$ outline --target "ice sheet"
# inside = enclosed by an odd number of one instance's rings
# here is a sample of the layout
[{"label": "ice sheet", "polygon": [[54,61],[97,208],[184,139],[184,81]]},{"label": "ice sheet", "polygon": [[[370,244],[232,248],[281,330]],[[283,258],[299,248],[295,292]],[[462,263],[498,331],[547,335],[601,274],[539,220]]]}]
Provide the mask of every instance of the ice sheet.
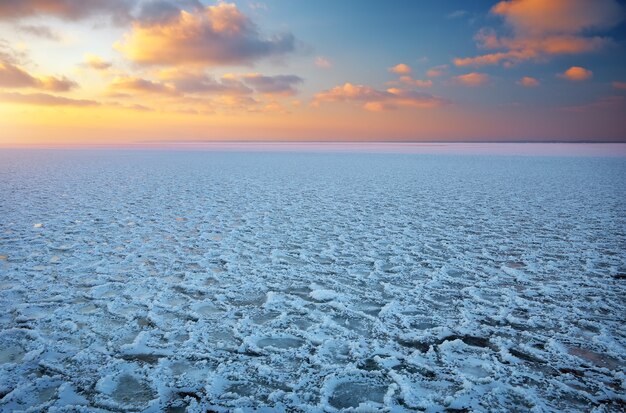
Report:
[{"label": "ice sheet", "polygon": [[524,411],[620,411],[625,407],[626,307],[626,163],[625,158],[469,156],[398,154],[160,152],[0,151],[0,411],[306,411]]}]

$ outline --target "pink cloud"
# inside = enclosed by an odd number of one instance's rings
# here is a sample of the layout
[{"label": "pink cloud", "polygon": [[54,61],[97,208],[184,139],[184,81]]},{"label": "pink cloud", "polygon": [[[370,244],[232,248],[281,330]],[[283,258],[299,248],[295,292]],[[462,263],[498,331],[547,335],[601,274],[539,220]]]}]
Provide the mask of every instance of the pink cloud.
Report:
[{"label": "pink cloud", "polygon": [[387,69],[389,72],[397,74],[408,74],[412,71],[411,67],[406,64],[402,63],[401,63]]},{"label": "pink cloud", "polygon": [[466,74],[457,76],[453,78],[454,83],[465,86],[472,87],[476,87],[485,85],[489,83],[490,79],[489,75],[483,73],[474,72]]},{"label": "pink cloud", "polygon": [[541,83],[535,78],[527,76],[520,78],[520,80],[516,83],[519,85],[524,87],[531,88],[538,87]]},{"label": "pink cloud", "polygon": [[401,76],[399,80],[400,82],[410,86],[412,86],[420,88],[427,88],[432,86],[433,82],[430,80],[424,80],[414,79],[410,76]]},{"label": "pink cloud", "polygon": [[453,59],[454,64],[458,66],[477,66],[499,64],[510,66],[523,61],[546,59],[553,55],[574,54],[594,51],[603,47],[611,42],[610,38],[586,35],[588,30],[607,30],[621,21],[624,15],[622,8],[615,0],[549,0],[514,0],[510,1],[501,1],[492,8],[491,13],[502,17],[513,32],[512,36],[500,37],[494,30],[482,29],[475,37],[479,48],[499,51],[471,57]]},{"label": "pink cloud", "polygon": [[584,81],[589,79],[593,77],[593,72],[589,70],[582,67],[576,66],[572,66],[560,75],[559,73],[559,77],[572,81]]},{"label": "pink cloud", "polygon": [[448,68],[448,65],[439,65],[427,70],[426,75],[428,77],[439,77],[445,74]]},{"label": "pink cloud", "polygon": [[395,88],[390,88],[386,90],[379,90],[368,86],[345,83],[346,84],[316,94],[312,103],[313,106],[318,106],[323,103],[334,102],[361,102],[365,110],[376,112],[395,109],[402,107],[413,108],[432,108],[442,106],[449,103],[447,100],[425,93]]}]

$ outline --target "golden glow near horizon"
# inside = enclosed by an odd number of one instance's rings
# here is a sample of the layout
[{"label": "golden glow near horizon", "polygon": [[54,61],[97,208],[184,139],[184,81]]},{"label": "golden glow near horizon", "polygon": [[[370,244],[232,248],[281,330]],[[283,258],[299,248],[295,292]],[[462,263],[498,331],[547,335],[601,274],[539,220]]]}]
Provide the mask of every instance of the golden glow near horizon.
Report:
[{"label": "golden glow near horizon", "polygon": [[[623,44],[624,8],[614,0],[521,0],[472,2],[472,10],[448,10],[440,2],[382,5],[370,0],[339,5],[324,0],[315,7],[277,2],[255,3],[102,0],[85,3],[51,0],[0,1],[0,146],[50,146],[117,145],[202,140],[588,140],[626,140],[626,61]],[[312,23],[310,15],[318,20],[328,17],[328,24]],[[473,36],[475,44],[469,46],[466,39]]]}]

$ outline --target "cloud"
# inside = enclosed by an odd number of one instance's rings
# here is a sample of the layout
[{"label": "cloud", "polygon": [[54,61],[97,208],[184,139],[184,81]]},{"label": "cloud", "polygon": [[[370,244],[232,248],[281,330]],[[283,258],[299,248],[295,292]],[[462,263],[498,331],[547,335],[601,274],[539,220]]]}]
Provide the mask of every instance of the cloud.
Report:
[{"label": "cloud", "polygon": [[564,72],[558,75],[560,77],[572,81],[582,81],[587,80],[593,77],[593,72],[589,70],[582,67],[576,66],[572,66]]},{"label": "cloud", "polygon": [[114,78],[109,87],[110,91],[114,92],[129,92],[153,94],[157,94],[172,95],[176,94],[176,90],[170,85],[137,77],[129,76],[119,76]]},{"label": "cloud", "polygon": [[199,0],[153,0],[142,4],[138,14],[137,20],[145,24],[161,24],[166,23],[170,20],[178,17],[181,11],[196,12],[201,11],[204,7]]},{"label": "cloud", "polygon": [[29,60],[27,54],[23,51],[19,51],[10,46],[8,42],[0,38],[0,63],[8,63],[16,65],[23,65]]},{"label": "cloud", "polygon": [[78,86],[77,83],[65,77],[60,78],[48,76],[35,77],[23,69],[15,65],[8,62],[0,62],[0,86],[8,88],[31,88],[42,89],[59,92],[68,91]]},{"label": "cloud", "polygon": [[52,16],[67,20],[77,20],[97,15],[107,15],[117,22],[127,21],[130,17],[129,13],[133,3],[131,0],[22,0],[0,0],[0,20],[11,20],[44,15]]},{"label": "cloud", "polygon": [[407,85],[414,86],[420,88],[427,88],[432,86],[433,82],[430,80],[424,80],[414,79],[410,76],[401,76],[399,79],[400,82]]},{"label": "cloud", "polygon": [[57,96],[44,93],[36,93],[28,94],[4,92],[0,94],[0,101],[21,104],[44,106],[74,106],[78,107],[99,106],[101,103],[91,100],[75,99]]},{"label": "cloud", "polygon": [[386,90],[379,90],[368,86],[346,83],[343,85],[337,86],[329,90],[321,92],[316,94],[312,103],[313,106],[318,106],[323,103],[328,102],[359,102],[363,104],[363,108],[367,110],[376,112],[394,109],[401,107],[418,108],[430,108],[439,107],[449,103],[447,100],[425,93],[395,88],[391,88]]},{"label": "cloud", "polygon": [[473,72],[466,74],[457,76],[453,78],[453,82],[462,86],[475,87],[486,85],[490,82],[490,76],[484,73]]},{"label": "cloud", "polygon": [[588,35],[590,31],[608,30],[622,20],[624,12],[616,0],[513,0],[499,2],[491,9],[491,13],[503,17],[513,36],[499,36],[494,30],[482,29],[475,37],[479,48],[498,51],[472,57],[453,59],[454,64],[458,66],[476,66],[502,64],[508,67],[523,61],[548,59],[551,55],[576,54],[594,51],[603,47],[611,42],[611,38]]},{"label": "cloud", "polygon": [[469,14],[469,12],[465,10],[456,10],[446,15],[446,18],[449,19],[454,19],[461,18]]},{"label": "cloud", "polygon": [[613,82],[612,81],[612,86],[617,89],[624,90],[626,90],[626,82],[622,82],[617,81]]},{"label": "cloud", "polygon": [[201,94],[199,93],[240,95],[253,93],[253,90],[246,85],[234,75],[228,74],[217,80],[213,77],[206,74],[202,71],[180,70],[174,69],[160,71],[159,78],[173,85],[178,92],[184,93]]},{"label": "cloud", "polygon": [[406,64],[402,63],[400,63],[388,69],[389,72],[397,74],[408,74],[412,71],[411,67]]},{"label": "cloud", "polygon": [[447,72],[448,66],[449,65],[439,65],[427,70],[426,75],[426,76],[431,77],[438,77],[443,75]]},{"label": "cloud", "polygon": [[259,74],[248,74],[243,76],[243,79],[246,84],[253,87],[258,92],[265,94],[292,95],[298,93],[294,86],[303,82],[303,79],[294,75],[287,75],[267,76]]},{"label": "cloud", "polygon": [[250,2],[249,1],[248,6],[251,10],[268,10],[268,6],[264,3],[260,2]]},{"label": "cloud", "polygon": [[492,8],[493,13],[504,17],[509,24],[518,32],[537,35],[571,33],[579,33],[587,29],[602,29],[611,27],[619,22],[624,14],[616,0],[553,0],[548,1],[540,0],[510,0],[508,1],[501,1]]},{"label": "cloud", "polygon": [[535,78],[527,76],[520,78],[520,80],[516,83],[519,85],[524,87],[531,88],[538,87],[541,83]]},{"label": "cloud", "polygon": [[315,65],[320,68],[325,69],[327,69],[332,67],[332,63],[328,58],[321,56],[317,56],[315,59]]},{"label": "cloud", "polygon": [[89,54],[89,53],[84,55],[84,65],[93,69],[100,70],[105,70],[111,67],[113,65],[109,62],[106,62],[100,57],[94,54]]},{"label": "cloud", "polygon": [[16,30],[25,33],[27,33],[33,36],[39,37],[45,39],[59,41],[57,40],[61,40],[61,36],[56,32],[50,28],[46,26],[40,25],[20,25],[16,27]]},{"label": "cloud", "polygon": [[210,66],[250,64],[262,58],[280,56],[295,50],[295,40],[292,34],[281,34],[268,38],[262,38],[256,25],[233,4],[219,3],[193,12],[182,10],[166,22],[159,23],[135,21],[131,32],[125,36],[123,41],[116,43],[115,47],[133,62],[146,65],[177,65],[184,64],[191,65]]}]

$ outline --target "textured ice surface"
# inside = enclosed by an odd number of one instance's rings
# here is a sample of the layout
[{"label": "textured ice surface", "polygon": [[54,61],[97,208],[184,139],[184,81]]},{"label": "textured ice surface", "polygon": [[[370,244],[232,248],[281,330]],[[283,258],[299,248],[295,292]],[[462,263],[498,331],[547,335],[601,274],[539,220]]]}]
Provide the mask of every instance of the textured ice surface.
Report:
[{"label": "textured ice surface", "polygon": [[626,161],[622,158],[586,158],[285,153],[37,152],[0,152],[0,411],[234,411],[440,411],[621,411],[625,408],[626,282]]}]

